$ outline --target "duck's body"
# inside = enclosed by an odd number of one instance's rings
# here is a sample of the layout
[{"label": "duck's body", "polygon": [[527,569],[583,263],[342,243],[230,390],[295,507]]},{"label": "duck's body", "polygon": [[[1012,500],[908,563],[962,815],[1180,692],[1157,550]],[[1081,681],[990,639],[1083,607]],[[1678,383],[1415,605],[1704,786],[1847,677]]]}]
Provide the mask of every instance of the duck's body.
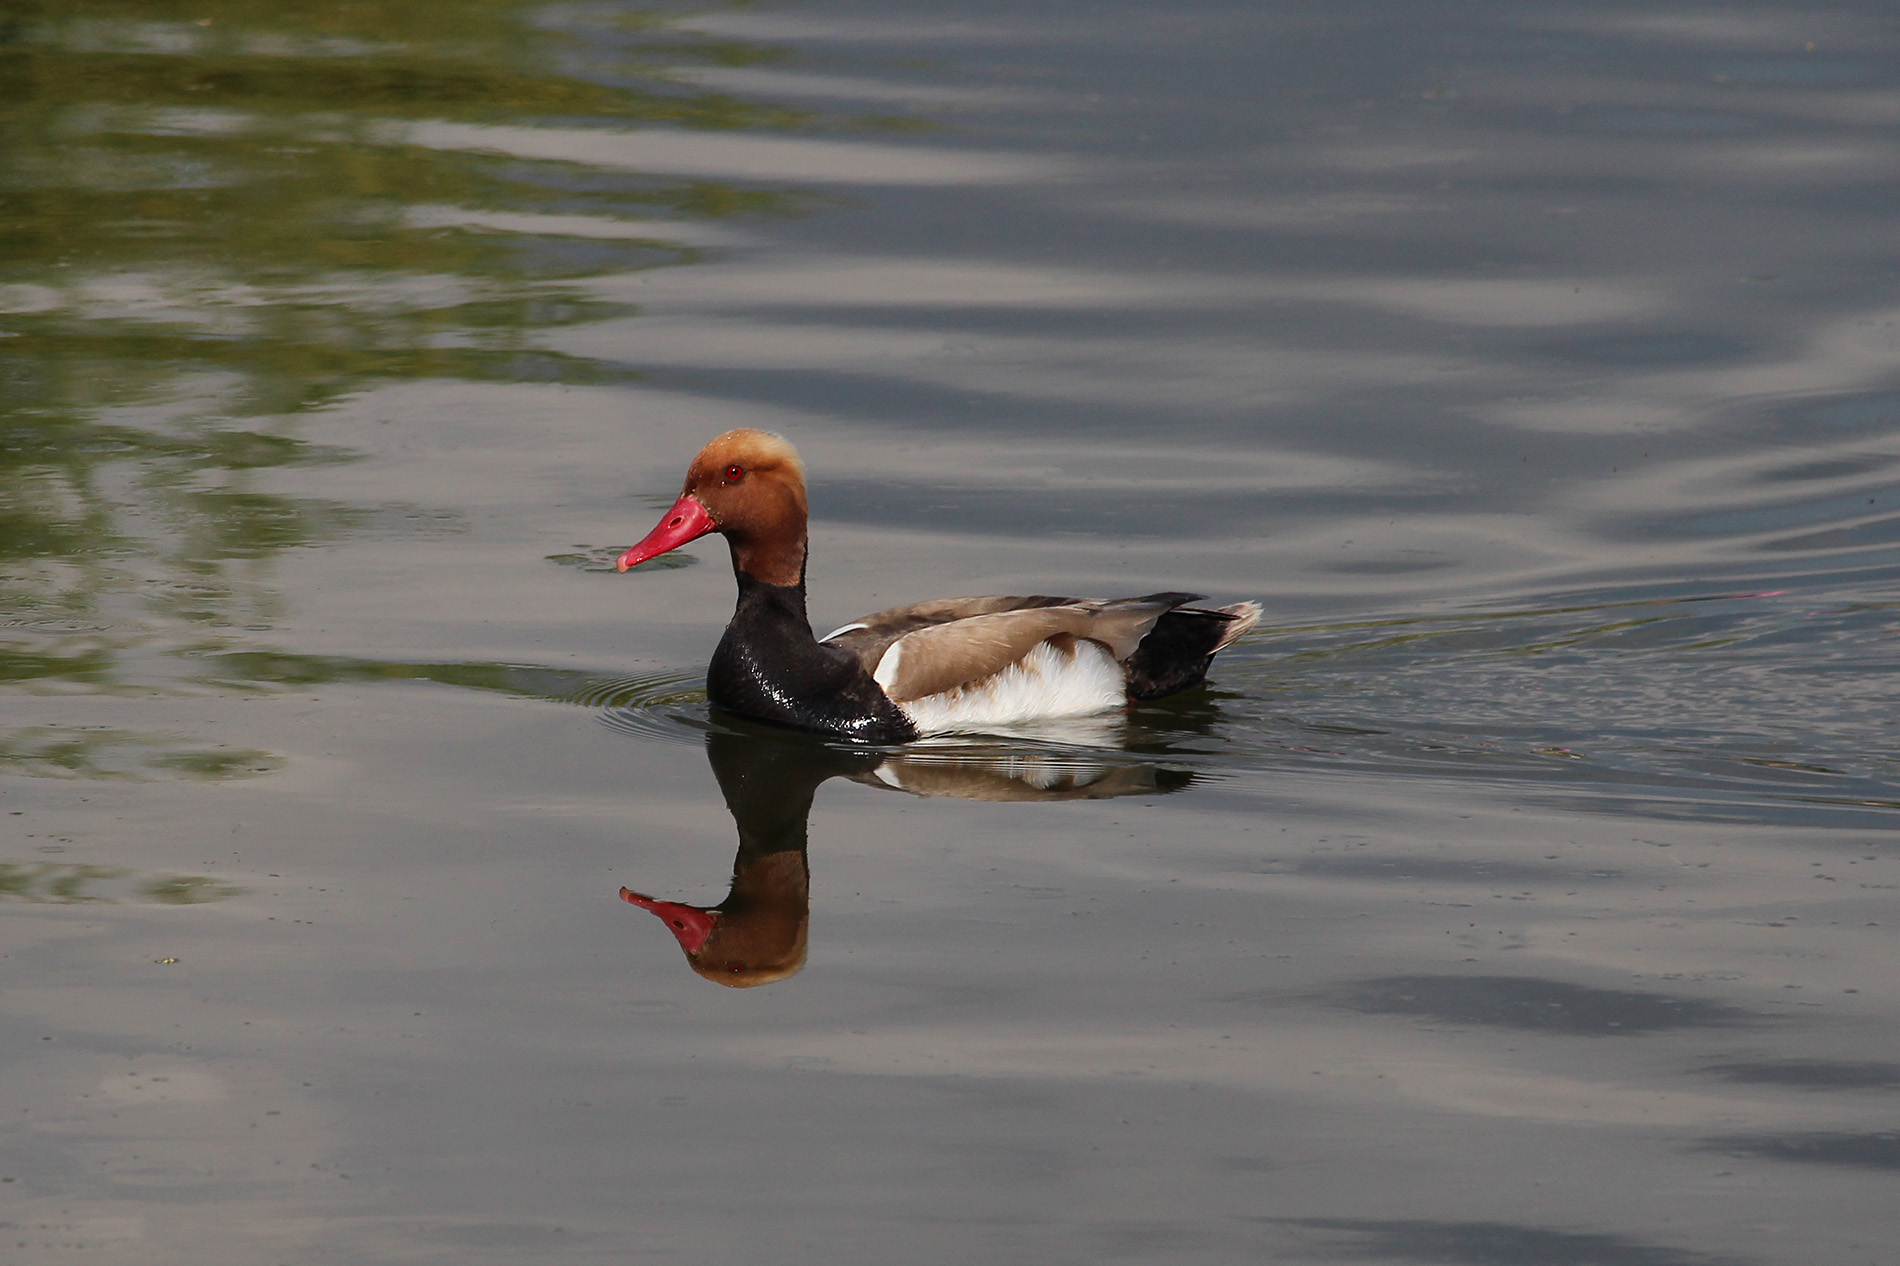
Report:
[{"label": "duck's body", "polygon": [[1188,607],[1199,595],[1169,592],[1112,601],[1043,596],[947,599],[890,609],[850,623],[821,639],[814,637],[805,607],[806,505],[803,465],[791,444],[769,433],[743,430],[720,435],[695,458],[678,501],[649,536],[620,557],[621,571],[712,531],[727,535],[739,589],[738,605],[708,669],[708,698],[716,707],[754,719],[876,743],[902,743],[930,733],[1004,728],[1047,719],[1097,714],[1199,685],[1213,656],[1254,626],[1261,613],[1255,602],[1219,608]]}]

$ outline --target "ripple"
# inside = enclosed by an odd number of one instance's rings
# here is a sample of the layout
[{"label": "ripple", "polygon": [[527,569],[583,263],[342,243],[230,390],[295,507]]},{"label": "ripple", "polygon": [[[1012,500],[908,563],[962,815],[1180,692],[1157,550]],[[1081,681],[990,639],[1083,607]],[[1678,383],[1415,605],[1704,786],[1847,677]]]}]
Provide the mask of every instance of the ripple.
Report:
[{"label": "ripple", "polygon": [[1839,1091],[1900,1089],[1900,1064],[1889,1062],[1859,1062],[1819,1059],[1785,1059],[1768,1061],[1724,1063],[1709,1066],[1701,1071],[1732,1082],[1792,1087],[1808,1090]]},{"label": "ripple", "polygon": [[[935,735],[909,744],[877,746],[814,734],[795,733],[797,741],[858,756],[884,756],[875,773],[858,780],[923,795],[984,799],[1036,799],[1099,798],[1135,794],[1167,794],[1193,783],[1223,777],[1217,769],[1185,769],[1180,762],[1156,763],[1128,738],[1134,731],[1123,715],[1077,718],[995,734]],[[665,742],[699,744],[712,734],[751,738],[795,736],[790,732],[713,711],[706,701],[702,679],[695,676],[654,674],[635,677],[595,679],[564,697],[565,701],[601,707],[600,724],[618,733]]]},{"label": "ripple", "polygon": [[[1110,765],[1142,763],[1186,775],[1196,784],[1309,769],[1516,784],[1532,796],[1598,811],[1720,820],[1767,817],[1823,825],[1891,824],[1900,808],[1900,758],[1894,743],[1900,700],[1900,602],[1868,594],[1751,592],[1668,596],[1573,596],[1519,609],[1419,614],[1264,630],[1216,662],[1211,686],[1077,726],[996,735],[942,736],[898,748],[914,782],[931,764],[1037,768],[1080,785]],[[590,680],[565,698],[605,709],[601,723],[623,733],[675,742],[699,742],[707,732],[745,724],[712,714],[697,676],[654,674]]]},{"label": "ripple", "polygon": [[1723,1136],[1704,1140],[1699,1150],[1717,1152],[1732,1156],[1813,1164],[1900,1171],[1900,1130],[1874,1132],[1817,1132]]},{"label": "ripple", "polygon": [[[546,555],[546,560],[561,566],[597,573],[618,573],[618,559],[625,550],[625,546],[602,546],[576,544],[571,552]],[[676,551],[655,557],[629,568],[628,572],[642,572],[679,569],[695,565],[700,560],[693,555]]]},{"label": "ripple", "polygon": [[[1516,608],[1423,613],[1263,629],[1218,659],[1209,686],[1112,715],[994,735],[940,736],[894,749],[914,783],[933,766],[985,766],[1030,785],[1050,778],[1080,791],[1106,771],[1141,765],[1196,784],[1318,770],[1517,785],[1521,796],[1595,811],[1658,817],[1891,827],[1900,806],[1900,596],[1891,587],[1689,594],[1572,593]],[[410,664],[229,653],[215,657],[220,681],[425,680],[597,708],[602,726],[638,738],[692,744],[750,724],[712,712],[698,671],[604,676],[532,665]]]},{"label": "ripple", "polygon": [[602,725],[621,733],[675,743],[698,743],[716,726],[706,701],[703,679],[695,675],[658,673],[635,676],[590,679],[564,697],[565,701],[603,709],[598,718]]},{"label": "ripple", "polygon": [[43,618],[16,618],[0,620],[0,628],[17,629],[33,632],[62,633],[92,633],[109,631],[114,625],[97,621],[68,618],[47,617]]},{"label": "ripple", "polygon": [[1728,818],[1742,813],[1815,823],[1891,824],[1900,796],[1895,717],[1900,715],[1900,603],[1889,594],[1764,592],[1558,603],[1525,609],[1416,616],[1266,630],[1215,664],[1216,686],[1173,716],[1161,709],[1137,711],[1151,748],[1254,773],[1309,766],[1537,784],[1537,795],[1622,811]]},{"label": "ripple", "polygon": [[1444,976],[1417,975],[1366,980],[1347,987],[1335,1001],[1341,1006],[1371,1014],[1407,1015],[1446,1025],[1479,1025],[1580,1036],[1632,1036],[1684,1027],[1724,1027],[1753,1019],[1746,1011],[1713,1002],[1640,991],[1601,989],[1553,979],[1496,975]]}]

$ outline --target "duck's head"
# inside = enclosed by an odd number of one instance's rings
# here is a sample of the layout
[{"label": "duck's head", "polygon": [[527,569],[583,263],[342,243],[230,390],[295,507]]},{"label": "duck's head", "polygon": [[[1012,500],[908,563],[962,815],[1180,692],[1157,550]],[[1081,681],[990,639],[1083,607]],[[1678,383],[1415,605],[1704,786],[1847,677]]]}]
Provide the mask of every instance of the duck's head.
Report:
[{"label": "duck's head", "polygon": [[767,584],[792,585],[803,579],[807,511],[804,466],[795,448],[780,435],[742,428],[718,436],[700,451],[689,468],[681,495],[647,537],[621,555],[616,566],[620,572],[714,531],[727,536],[736,568]]}]

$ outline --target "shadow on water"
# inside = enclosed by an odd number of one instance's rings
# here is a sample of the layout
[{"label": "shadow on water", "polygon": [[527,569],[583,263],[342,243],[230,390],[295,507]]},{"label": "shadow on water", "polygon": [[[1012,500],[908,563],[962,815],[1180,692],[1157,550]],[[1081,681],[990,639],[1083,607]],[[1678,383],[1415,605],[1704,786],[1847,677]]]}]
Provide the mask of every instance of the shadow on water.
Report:
[{"label": "shadow on water", "polygon": [[1802,1089],[1848,1091],[1869,1089],[1900,1090],[1900,1064],[1885,1062],[1858,1062],[1806,1059],[1773,1061],[1724,1063],[1710,1066],[1701,1071],[1733,1083],[1779,1086]]},{"label": "shadow on water", "polygon": [[1777,1134],[1724,1136],[1705,1140],[1699,1149],[1736,1157],[1821,1165],[1884,1170],[1900,1170],[1900,1129],[1874,1132],[1812,1132]]},{"label": "shadow on water", "polygon": [[1332,1000],[1344,1008],[1369,1014],[1415,1016],[1440,1024],[1488,1026],[1569,1036],[1629,1036],[1677,1029],[1727,1027],[1753,1019],[1749,1012],[1719,1004],[1640,991],[1609,990],[1532,977],[1475,975],[1471,976],[1404,976],[1362,981]]},{"label": "shadow on water", "polygon": [[1038,802],[1165,794],[1189,785],[1192,773],[1148,765],[1084,759],[1055,748],[1044,752],[979,743],[893,750],[861,748],[723,719],[705,737],[707,756],[737,829],[739,843],[728,896],[715,906],[693,906],[622,889],[621,898],[660,917],[676,936],[691,968],[709,981],[737,988],[780,981],[798,972],[805,963],[809,913],[808,821],[816,788],[834,777],[917,795],[993,801]]},{"label": "shadow on water", "polygon": [[1304,1251],[1323,1261],[1392,1261],[1459,1266],[1653,1266],[1740,1266],[1738,1259],[1657,1245],[1616,1234],[1573,1232],[1510,1223],[1403,1220],[1299,1218],[1258,1220],[1296,1232]]}]

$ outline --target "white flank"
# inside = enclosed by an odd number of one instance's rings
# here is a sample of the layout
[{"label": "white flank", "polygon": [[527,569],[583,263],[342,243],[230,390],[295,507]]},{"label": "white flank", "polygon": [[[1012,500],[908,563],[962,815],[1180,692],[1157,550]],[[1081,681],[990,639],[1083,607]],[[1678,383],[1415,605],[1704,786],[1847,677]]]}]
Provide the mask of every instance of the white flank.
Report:
[{"label": "white flank", "polygon": [[872,675],[875,682],[888,696],[897,678],[898,669],[902,656],[901,638],[889,646],[882,655]]},{"label": "white flank", "polygon": [[[1047,718],[1085,716],[1120,709],[1126,702],[1125,674],[1107,649],[1092,641],[1079,641],[1073,657],[1043,642],[1015,665],[981,682],[898,704],[923,734],[957,731],[985,731],[1020,726]],[[878,666],[879,685],[896,676],[897,646],[893,646]]]},{"label": "white flank", "polygon": [[835,629],[818,639],[819,642],[827,642],[845,633],[867,628],[868,624],[864,622],[853,622]]}]

